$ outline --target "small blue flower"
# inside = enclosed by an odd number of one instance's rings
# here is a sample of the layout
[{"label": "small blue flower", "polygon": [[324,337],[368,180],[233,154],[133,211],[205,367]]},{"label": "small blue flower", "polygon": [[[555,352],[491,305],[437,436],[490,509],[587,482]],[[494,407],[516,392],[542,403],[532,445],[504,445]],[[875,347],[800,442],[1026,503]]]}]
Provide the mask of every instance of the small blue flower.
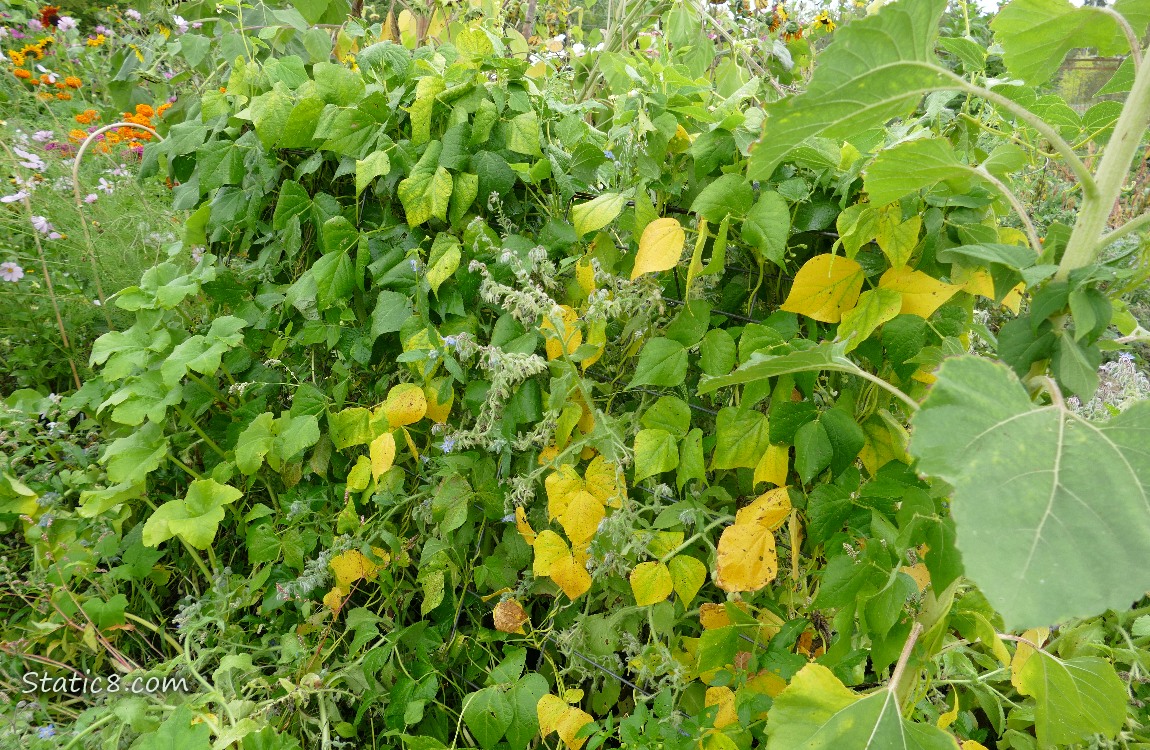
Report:
[{"label": "small blue flower", "polygon": [[427,355],[429,360],[436,360],[439,356],[439,352],[435,349],[429,350]]},{"label": "small blue flower", "polygon": [[501,520],[506,523],[516,523],[516,518],[515,513],[511,513],[504,516]]},{"label": "small blue flower", "polygon": [[758,180],[754,180],[752,184],[753,189],[757,191],[758,190],[760,189],[760,183]]},{"label": "small blue flower", "polygon": [[38,728],[38,737],[41,739],[48,739],[55,736],[56,732],[53,725],[49,724]]},{"label": "small blue flower", "polygon": [[45,513],[39,520],[38,524],[40,527],[47,528],[51,526],[54,520],[54,518],[51,514]]},{"label": "small blue flower", "polygon": [[604,153],[605,157],[611,160],[615,160],[615,155],[614,155],[612,150],[609,149],[604,151]]},{"label": "small blue flower", "polygon": [[454,450],[456,441],[454,437],[447,437],[442,441],[441,447],[444,453],[449,453]]},{"label": "small blue flower", "polygon": [[446,348],[452,349],[456,348],[458,344],[458,340],[456,336],[451,335],[444,337],[443,342]]}]

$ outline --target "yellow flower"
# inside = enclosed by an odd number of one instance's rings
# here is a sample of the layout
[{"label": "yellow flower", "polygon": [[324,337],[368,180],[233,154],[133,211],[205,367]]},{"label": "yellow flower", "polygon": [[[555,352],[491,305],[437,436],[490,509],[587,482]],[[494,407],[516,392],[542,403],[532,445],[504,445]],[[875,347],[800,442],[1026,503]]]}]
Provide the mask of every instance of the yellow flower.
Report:
[{"label": "yellow flower", "polygon": [[95,48],[101,46],[105,43],[106,39],[105,35],[102,34],[98,34],[94,37],[89,37],[86,42],[87,46]]},{"label": "yellow flower", "polygon": [[22,51],[14,50],[9,50],[7,53],[15,66],[23,66],[26,60],[25,55]]},{"label": "yellow flower", "polygon": [[167,39],[170,37],[171,31],[165,25],[160,25],[158,28],[159,32]]},{"label": "yellow flower", "polygon": [[139,48],[139,47],[133,44],[128,44],[129,48],[133,50],[139,62],[145,62],[145,57]]}]

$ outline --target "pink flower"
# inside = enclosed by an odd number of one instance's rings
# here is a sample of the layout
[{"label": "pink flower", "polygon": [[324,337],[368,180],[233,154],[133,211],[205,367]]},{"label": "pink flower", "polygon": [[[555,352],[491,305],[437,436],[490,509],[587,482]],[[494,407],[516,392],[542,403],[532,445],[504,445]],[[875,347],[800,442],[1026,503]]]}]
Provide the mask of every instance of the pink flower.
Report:
[{"label": "pink flower", "polygon": [[44,143],[52,140],[54,136],[53,130],[39,130],[32,135],[32,139],[38,142]]},{"label": "pink flower", "polygon": [[132,21],[139,22],[142,18],[141,13],[134,9],[127,9],[124,14],[128,19]]},{"label": "pink flower", "polygon": [[0,197],[0,203],[8,204],[9,203],[14,203],[22,200],[28,196],[28,193],[24,191],[18,191],[17,193]]},{"label": "pink flower", "polygon": [[51,223],[43,216],[33,216],[31,219],[31,223],[34,228],[41,233],[46,235],[52,233],[54,229]]},{"label": "pink flower", "polygon": [[0,264],[0,279],[7,282],[18,282],[25,274],[21,266],[14,262],[5,262]]},{"label": "pink flower", "polygon": [[37,31],[43,31],[43,24],[37,19],[30,19],[27,24],[28,28]]},{"label": "pink flower", "polygon": [[35,171],[42,171],[47,167],[39,156],[26,151],[13,145],[13,150],[22,161],[17,162],[23,167]]},{"label": "pink flower", "polygon": [[57,23],[57,29],[63,32],[69,31],[78,28],[78,23],[75,18],[68,16],[59,16]]},{"label": "pink flower", "polygon": [[84,203],[90,204],[94,203],[98,200],[98,196],[94,193],[89,193],[91,194],[86,195],[84,199]]}]

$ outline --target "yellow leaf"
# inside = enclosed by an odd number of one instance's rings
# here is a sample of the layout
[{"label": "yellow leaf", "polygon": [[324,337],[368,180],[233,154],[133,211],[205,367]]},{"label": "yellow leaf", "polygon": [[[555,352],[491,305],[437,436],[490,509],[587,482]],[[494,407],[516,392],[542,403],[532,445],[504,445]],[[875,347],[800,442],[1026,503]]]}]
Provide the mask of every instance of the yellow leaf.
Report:
[{"label": "yellow leaf", "polygon": [[529,621],[529,617],[519,602],[513,599],[508,599],[498,603],[494,609],[493,618],[495,627],[499,632],[524,634],[523,625]]},{"label": "yellow leaf", "polygon": [[839,323],[843,311],[852,309],[857,302],[866,274],[856,261],[840,256],[824,254],[815,256],[808,260],[796,274],[791,290],[780,309],[805,315],[821,322]]},{"label": "yellow leaf", "polygon": [[1010,665],[1011,671],[1011,681],[1015,688],[1021,692],[1024,687],[1019,677],[1025,664],[1036,651],[1030,644],[1032,643],[1041,647],[1050,633],[1050,629],[1044,627],[1027,630],[1020,636],[1028,642],[1019,641]]},{"label": "yellow leaf", "polygon": [[349,592],[338,586],[334,586],[323,598],[323,604],[333,611],[339,610],[342,604]]},{"label": "yellow leaf", "polygon": [[578,316],[575,310],[567,305],[561,305],[561,320],[564,331],[562,341],[557,326],[550,315],[545,315],[540,327],[545,337],[545,348],[549,360],[560,358],[565,353],[569,355],[575,352],[582,343],[582,334],[577,325]]},{"label": "yellow leaf", "polygon": [[737,511],[735,525],[745,525],[758,524],[770,531],[777,529],[789,515],[792,508],[788,491],[784,486],[769,491],[760,496],[749,505]]},{"label": "yellow leaf", "polygon": [[559,719],[556,726],[556,732],[565,745],[572,750],[578,750],[586,743],[586,738],[576,738],[577,734],[582,727],[593,721],[593,717],[587,713],[575,707],[569,707]]},{"label": "yellow leaf", "polygon": [[789,446],[770,444],[755,469],[753,482],[755,486],[763,481],[778,486],[785,486],[789,468]]},{"label": "yellow leaf", "polygon": [[372,479],[377,479],[392,467],[396,452],[396,446],[394,435],[389,432],[385,432],[375,438],[369,445],[369,451]]},{"label": "yellow leaf", "polygon": [[562,699],[555,695],[547,694],[540,698],[537,704],[537,713],[540,735],[544,737],[555,731],[560,719],[569,707]]},{"label": "yellow leaf", "polygon": [[567,554],[552,561],[550,568],[550,577],[564,592],[572,600],[577,599],[589,590],[592,580],[582,561],[571,554]]},{"label": "yellow leaf", "polygon": [[987,750],[984,745],[976,741],[972,740],[965,740],[961,746],[961,750]]},{"label": "yellow leaf", "polygon": [[758,523],[745,524],[737,522],[724,530],[717,548],[716,585],[727,592],[754,591],[761,589],[776,577],[778,564],[774,533]]},{"label": "yellow leaf", "polygon": [[901,217],[901,207],[896,203],[881,210],[878,233],[875,240],[894,268],[906,266],[918,242],[918,235],[921,230],[922,222],[921,217],[916,215],[904,222],[900,221]]},{"label": "yellow leaf", "polygon": [[438,399],[439,392],[446,378],[435,378],[423,389],[426,401],[426,416],[434,422],[444,425],[449,415],[455,396],[454,389],[449,387],[446,399],[441,403]]},{"label": "yellow leaf", "polygon": [[565,556],[570,556],[570,551],[568,545],[555,531],[545,530],[538,534],[533,544],[534,552],[533,574],[537,577],[550,576],[555,561]]},{"label": "yellow leaf", "polygon": [[699,611],[700,622],[704,630],[715,629],[732,625],[724,604],[705,603],[700,606]]},{"label": "yellow leaf", "polygon": [[673,590],[673,583],[671,574],[666,564],[659,562],[645,562],[635,566],[630,575],[630,582],[637,606],[647,606],[661,602],[669,598]]},{"label": "yellow leaf", "polygon": [[605,515],[603,503],[587,491],[580,491],[573,496],[564,512],[559,518],[560,523],[571,542],[573,546],[581,546],[590,541],[594,535]]},{"label": "yellow leaf", "polygon": [[959,695],[956,690],[952,687],[953,705],[950,709],[940,715],[937,721],[937,726],[943,729],[947,728],[957,719],[960,709]]},{"label": "yellow leaf", "polygon": [[389,392],[383,408],[391,428],[409,425],[419,421],[427,413],[427,400],[423,391],[417,384],[407,383],[394,386]]},{"label": "yellow leaf", "polygon": [[684,543],[685,533],[681,531],[669,531],[667,532],[656,532],[647,544],[647,549],[651,557],[662,558],[668,555]]},{"label": "yellow leaf", "polygon": [[407,446],[415,460],[418,461],[420,457],[418,449],[410,433],[405,426],[401,428]]},{"label": "yellow leaf", "polygon": [[960,290],[960,286],[942,282],[922,272],[906,268],[891,268],[880,277],[879,287],[898,292],[902,295],[902,303],[901,314],[913,314],[928,319],[935,311]]},{"label": "yellow leaf", "polygon": [[912,566],[903,566],[900,570],[912,578],[915,582],[920,592],[924,590],[929,586],[931,581],[929,572],[925,564],[920,562]]},{"label": "yellow leaf", "polygon": [[361,455],[356,459],[358,460],[348,475],[346,485],[348,490],[354,492],[360,492],[366,489],[369,483],[372,479],[371,461],[368,457]]},{"label": "yellow leaf", "polygon": [[584,479],[587,491],[609,507],[621,508],[621,502],[626,496],[626,486],[618,472],[616,466],[601,456],[596,456],[588,465],[584,473]]},{"label": "yellow leaf", "polygon": [[590,256],[583,256],[577,263],[575,269],[576,280],[581,290],[588,295],[596,289],[594,270]]},{"label": "yellow leaf", "polygon": [[686,555],[677,555],[668,561],[667,566],[671,574],[674,590],[680,600],[685,606],[689,606],[708,577],[708,568],[704,563],[693,557]]},{"label": "yellow leaf", "polygon": [[1025,247],[1029,247],[1029,241],[1026,234],[1022,230],[1011,227],[997,227],[998,241],[1003,244],[1019,245]]},{"label": "yellow leaf", "polygon": [[705,706],[709,708],[715,706],[719,707],[713,725],[717,730],[738,722],[738,718],[735,706],[736,695],[729,687],[711,687],[706,690],[705,697]]},{"label": "yellow leaf", "polygon": [[600,359],[605,350],[606,338],[606,321],[593,321],[588,326],[588,332],[587,343],[596,346],[598,349],[595,353],[581,361],[580,366],[584,371]]},{"label": "yellow leaf", "polygon": [[782,677],[775,673],[768,670],[763,670],[747,680],[746,687],[755,692],[765,694],[773,698],[780,694],[787,687],[787,683]]},{"label": "yellow leaf", "polygon": [[647,224],[641,236],[633,270],[631,276],[632,281],[643,274],[669,270],[677,265],[685,244],[685,233],[677,218],[659,218]]},{"label": "yellow leaf", "polygon": [[536,534],[528,522],[526,516],[525,510],[522,506],[518,506],[515,511],[516,525],[517,529],[523,538],[529,545],[533,545],[536,540]]},{"label": "yellow leaf", "polygon": [[[995,296],[993,280],[988,271],[981,269],[956,272],[956,282],[961,282],[963,291],[993,300]],[[1019,283],[1008,292],[1001,303],[1006,308],[1017,314],[1020,308],[1022,294],[1025,290],[1025,283]]]},{"label": "yellow leaf", "polygon": [[909,441],[909,435],[904,428],[892,419],[885,419],[881,413],[872,416],[861,424],[865,438],[864,448],[860,451],[859,457],[868,473],[873,477],[881,467],[893,460],[910,463],[905,449]]},{"label": "yellow leaf", "polygon": [[545,487],[548,498],[548,519],[552,520],[563,515],[574,496],[585,489],[584,481],[579,476],[574,467],[569,464],[563,464],[546,478]]},{"label": "yellow leaf", "polygon": [[551,444],[542,449],[539,456],[538,461],[539,465],[544,465],[554,460],[559,454],[558,448],[553,444]]},{"label": "yellow leaf", "polygon": [[679,153],[686,150],[692,144],[692,139],[686,130],[681,125],[677,125],[676,131],[670,140],[667,147],[668,153]]},{"label": "yellow leaf", "polygon": [[378,573],[379,566],[357,550],[352,549],[339,554],[329,561],[329,566],[333,572],[338,587],[350,591],[351,584],[362,579],[374,579]]}]

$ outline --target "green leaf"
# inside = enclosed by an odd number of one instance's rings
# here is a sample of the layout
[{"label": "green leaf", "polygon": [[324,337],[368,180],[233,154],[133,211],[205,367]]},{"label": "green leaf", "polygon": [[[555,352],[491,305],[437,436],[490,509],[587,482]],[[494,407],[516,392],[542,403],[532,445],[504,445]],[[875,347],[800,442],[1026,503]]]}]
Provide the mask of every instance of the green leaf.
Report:
[{"label": "green leaf", "polygon": [[910,193],[945,182],[953,193],[966,193],[974,181],[985,182],[975,168],[960,161],[950,142],[943,138],[923,138],[898,145],[880,152],[867,169],[864,180],[864,190],[869,194],[871,202],[878,205],[891,203]]},{"label": "green leaf", "polygon": [[491,686],[464,697],[462,717],[468,728],[483,750],[490,750],[498,743],[512,722],[513,710],[510,702],[501,687]]},{"label": "green leaf", "polygon": [[1016,679],[1019,691],[1035,699],[1035,729],[1040,747],[1068,746],[1089,740],[1096,734],[1102,734],[1108,739],[1114,739],[1125,723],[1127,708],[1127,696],[1125,686],[1110,663],[1100,658],[1078,657],[1064,661],[1042,650],[1033,653],[1024,663]]},{"label": "green leaf", "polygon": [[711,468],[716,469],[752,468],[756,466],[769,445],[768,421],[765,415],[752,409],[741,409],[737,407],[724,407],[716,417],[715,435],[716,439]]},{"label": "green leaf", "polygon": [[845,352],[851,351],[868,338],[880,326],[898,316],[901,310],[902,299],[900,293],[884,288],[876,288],[862,293],[855,307],[851,310],[844,312],[838,329],[837,340],[843,342]]},{"label": "green leaf", "polygon": [[648,477],[675,469],[679,461],[679,457],[675,437],[664,429],[643,429],[635,436],[634,447],[635,460],[633,481],[638,482]]},{"label": "green leaf", "polygon": [[693,557],[686,555],[677,555],[667,562],[673,583],[674,591],[684,606],[689,608],[696,595],[707,579],[709,571],[705,563]]},{"label": "green leaf", "polygon": [[834,449],[826,430],[819,420],[806,423],[795,432],[795,468],[804,484],[808,484],[825,469],[829,467],[834,454]]},{"label": "green leaf", "polygon": [[428,169],[418,169],[398,184],[398,195],[404,208],[409,226],[413,227],[423,223],[434,217],[446,222],[449,203],[453,190],[452,176],[445,168],[439,167],[433,172]]},{"label": "green leaf", "polygon": [[605,193],[590,201],[574,206],[571,210],[572,220],[576,233],[580,236],[597,231],[611,223],[621,212],[627,201],[626,195],[618,193]]},{"label": "green leaf", "polygon": [[730,333],[723,329],[713,329],[706,334],[702,341],[700,348],[700,367],[705,374],[711,376],[719,376],[728,374],[736,363],[736,345]]},{"label": "green leaf", "polygon": [[391,167],[389,157],[385,151],[377,151],[372,153],[365,158],[356,162],[356,196],[358,197],[371,183],[375,178],[389,174]]},{"label": "green leaf", "polygon": [[302,217],[308,212],[312,205],[311,199],[307,192],[298,182],[287,180],[280,185],[280,190],[272,220],[273,229],[277,231],[283,230],[287,225],[290,219],[297,216]]},{"label": "green leaf", "polygon": [[[751,207],[754,199],[752,187],[742,174],[725,174],[716,179],[700,192],[691,205],[691,212],[700,214],[710,222],[717,224],[723,220],[728,214],[745,215]],[[764,207],[764,212],[773,213],[776,204],[773,200]],[[773,228],[770,235],[772,242],[776,237]],[[786,227],[789,234],[789,217]]]},{"label": "green leaf", "polygon": [[274,415],[269,412],[265,412],[253,419],[240,435],[237,441],[235,453],[236,467],[247,476],[256,472],[263,463],[265,457],[272,449],[275,436],[273,430]]},{"label": "green leaf", "polygon": [[507,147],[512,151],[523,154],[539,157],[543,156],[540,146],[541,138],[539,118],[536,112],[532,111],[518,115],[509,122],[509,128],[507,140]]},{"label": "green leaf", "polygon": [[138,744],[138,750],[209,750],[212,746],[210,728],[206,722],[192,724],[193,716],[191,709],[185,705],[181,705],[161,724],[157,730],[146,732]]},{"label": "green leaf", "polygon": [[456,237],[446,232],[441,232],[435,238],[427,265],[426,278],[433,292],[437,294],[442,283],[453,275],[458,268],[461,257],[460,243]]},{"label": "green leaf", "polygon": [[844,250],[847,257],[853,259],[863,245],[875,240],[878,234],[880,214],[879,210],[868,203],[850,205],[840,213],[836,220],[836,226]]},{"label": "green leaf", "polygon": [[343,65],[324,61],[316,63],[312,69],[312,76],[316,85],[316,93],[327,103],[343,107],[352,105],[362,97],[365,91],[365,81],[359,73]]},{"label": "green leaf", "polygon": [[350,297],[356,286],[355,275],[355,264],[348,252],[333,252],[323,256],[310,268],[316,287],[316,301],[320,308],[324,309]]},{"label": "green leaf", "polygon": [[971,356],[946,360],[938,372],[938,379],[913,421],[912,455],[918,458],[918,470],[947,481],[955,488],[951,509],[967,574],[1003,616],[1009,631],[1050,624],[1072,617],[1094,615],[1108,609],[1123,610],[1150,590],[1150,575],[1141,563],[1141,552],[1150,546],[1150,402],[1139,403],[1104,424],[1088,422],[1058,404],[1035,406],[1020,381],[1004,366]]},{"label": "green leaf", "polygon": [[807,664],[795,675],[788,686],[774,700],[768,725],[768,750],[838,750],[843,747],[858,750],[957,750],[957,744],[951,735],[933,725],[914,723],[901,717],[895,690],[881,689],[863,698],[846,688],[828,668],[818,664]]},{"label": "green leaf", "polygon": [[525,675],[507,692],[507,697],[511,705],[512,721],[506,730],[505,739],[512,750],[525,750],[539,731],[537,708],[539,700],[550,691],[546,678],[533,672]]},{"label": "green leaf", "polygon": [[244,493],[233,487],[219,483],[212,479],[192,481],[184,499],[170,501],[162,505],[152,514],[144,525],[142,540],[146,546],[154,547],[176,535],[193,547],[203,550],[209,547],[225,514],[223,506],[236,501]]},{"label": "green leaf", "polygon": [[448,217],[453,226],[460,225],[467,211],[473,204],[478,194],[479,188],[479,175],[468,173],[460,173],[453,176],[454,184],[449,206]]},{"label": "green leaf", "polygon": [[640,420],[642,427],[663,429],[680,438],[685,436],[690,428],[691,412],[689,405],[679,398],[672,396],[663,396],[644,412]]},{"label": "green leaf", "polygon": [[690,479],[695,479],[706,482],[705,470],[705,460],[702,444],[703,434],[701,429],[695,427],[681,441],[679,453],[679,464],[676,474],[676,487],[681,490]]},{"label": "green leaf", "polygon": [[778,192],[768,191],[763,193],[748,213],[741,230],[742,239],[758,250],[761,257],[774,263],[781,268],[784,266],[785,250],[791,227],[790,209],[785,199]]},{"label": "green leaf", "polygon": [[338,450],[357,445],[368,444],[374,436],[370,424],[371,414],[368,409],[361,407],[351,407],[336,413],[328,415],[328,422],[332,444]]},{"label": "green leaf", "polygon": [[754,352],[749,360],[729,375],[714,377],[703,376],[700,380],[698,392],[703,395],[727,386],[753,382],[780,375],[799,372],[831,370],[856,374],[862,370],[845,356],[845,344],[840,342],[834,344],[824,343],[814,347],[781,355],[768,355],[761,352]]},{"label": "green leaf", "polygon": [[1066,0],[1013,0],[999,11],[991,23],[991,28],[1003,49],[1003,61],[1011,74],[1031,85],[1040,85],[1049,81],[1059,68],[1067,54],[1074,49],[1091,47],[1104,56],[1128,51],[1124,36],[1116,21],[1104,11],[1089,7],[1076,8]]},{"label": "green leaf", "polygon": [[117,439],[107,448],[101,460],[106,466],[109,481],[114,484],[134,484],[143,480],[146,475],[157,468],[167,455],[169,448],[162,424],[149,422],[126,437]]},{"label": "green leaf", "polygon": [[834,41],[819,56],[819,63],[805,92],[769,106],[764,138],[751,153],[748,175],[751,179],[768,180],[787,153],[810,137],[822,136],[838,141],[858,136],[863,131],[886,124],[890,119],[910,115],[925,92],[940,89],[954,89],[959,79],[938,65],[934,50],[939,22],[947,0],[904,0],[884,6],[878,13],[846,24],[836,32]]},{"label": "green leaf", "polygon": [[648,341],[640,353],[633,378],[628,387],[634,387],[642,385],[652,385],[670,387],[678,386],[685,381],[688,359],[687,350],[679,343],[666,338],[658,337]]},{"label": "green leaf", "polygon": [[985,68],[987,53],[985,47],[972,39],[961,37],[944,37],[939,40],[939,45],[944,49],[959,58],[967,73],[980,71]]},{"label": "green leaf", "polygon": [[379,293],[375,307],[372,312],[371,333],[372,340],[380,335],[399,331],[404,323],[410,318],[413,312],[413,304],[407,296],[393,291],[384,290]]}]

